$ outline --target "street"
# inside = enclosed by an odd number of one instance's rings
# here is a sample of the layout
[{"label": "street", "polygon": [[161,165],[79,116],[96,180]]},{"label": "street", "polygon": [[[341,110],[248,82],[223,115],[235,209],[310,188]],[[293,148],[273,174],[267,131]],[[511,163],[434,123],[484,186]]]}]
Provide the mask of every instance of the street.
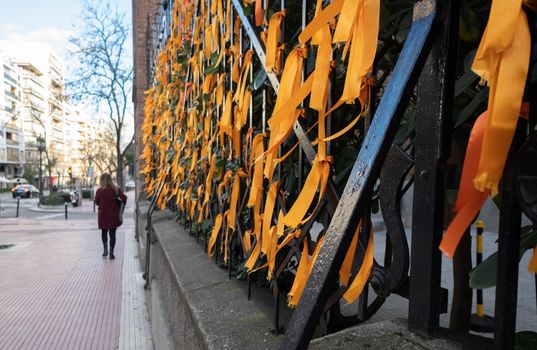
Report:
[{"label": "street", "polygon": [[[17,202],[19,201],[19,217],[26,219],[41,220],[56,219],[60,217],[64,218],[65,214],[64,208],[46,209],[37,208],[38,198],[12,198],[12,193],[0,193],[0,218],[12,218],[16,217]],[[92,216],[88,216],[89,213],[93,214],[93,205],[91,201],[85,199],[83,207],[75,208],[69,204],[68,209],[68,218],[75,220],[91,220]]]},{"label": "street", "polygon": [[101,236],[91,201],[86,200],[80,208],[69,207],[67,221],[63,210],[37,209],[37,199],[21,199],[19,217],[15,218],[16,200],[2,194],[0,222],[0,249],[0,280],[0,349],[153,349],[141,275],[134,236],[133,205],[134,193],[128,193],[129,201],[125,212],[124,223],[118,230],[115,254],[116,261],[101,257],[102,251]]}]

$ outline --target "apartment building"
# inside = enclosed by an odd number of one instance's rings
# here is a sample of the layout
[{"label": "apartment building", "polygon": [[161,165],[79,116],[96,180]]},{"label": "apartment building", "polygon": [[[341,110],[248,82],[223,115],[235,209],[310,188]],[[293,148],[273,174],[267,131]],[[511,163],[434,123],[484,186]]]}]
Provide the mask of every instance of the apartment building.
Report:
[{"label": "apartment building", "polygon": [[8,182],[21,175],[25,161],[25,145],[22,120],[21,115],[21,93],[20,76],[18,68],[14,61],[4,52],[0,49],[0,186],[5,187]]},{"label": "apartment building", "polygon": [[74,107],[69,104],[65,104],[66,126],[66,134],[68,149],[66,153],[66,160],[70,165],[73,178],[80,179],[84,178],[87,176],[89,164],[89,159],[91,154],[91,142],[93,135],[90,124],[87,121],[87,117],[81,110]]},{"label": "apartment building", "polygon": [[23,91],[22,98],[22,104],[23,126],[25,142],[26,163],[25,170],[34,174],[38,173],[39,156],[36,139],[38,137],[43,137],[46,130],[46,115],[47,111],[46,90],[42,80],[43,72],[30,62],[24,62],[20,61],[18,65],[22,80],[21,83]]},{"label": "apartment building", "polygon": [[[66,101],[65,91],[64,64],[57,54],[47,44],[39,43],[4,41],[0,41],[0,49],[10,55],[15,66],[15,70],[19,72],[22,90],[22,115],[24,135],[24,142],[26,146],[26,169],[34,176],[38,173],[39,155],[35,141],[39,137],[45,138],[47,154],[43,154],[43,167],[47,165],[49,161],[52,166],[51,176],[46,182],[65,184],[70,180],[69,168],[74,179],[82,177],[83,158],[80,148],[80,138],[84,136],[86,122],[78,111]],[[47,170],[44,175],[48,177]]]}]

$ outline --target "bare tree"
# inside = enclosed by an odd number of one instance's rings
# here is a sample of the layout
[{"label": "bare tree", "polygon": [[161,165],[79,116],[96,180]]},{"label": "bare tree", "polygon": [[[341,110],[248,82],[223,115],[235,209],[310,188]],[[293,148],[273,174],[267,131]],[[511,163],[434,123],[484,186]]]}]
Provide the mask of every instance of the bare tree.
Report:
[{"label": "bare tree", "polygon": [[84,166],[84,172],[87,172],[91,160],[91,164],[97,171],[97,173],[101,174],[106,172],[111,173],[117,171],[117,164],[116,162],[117,158],[115,150],[115,140],[114,133],[107,128],[102,128],[95,134],[94,138],[85,140],[84,149],[82,153]]},{"label": "bare tree", "polygon": [[[132,89],[132,78],[133,72],[126,49],[126,45],[130,30],[125,19],[125,14],[107,1],[99,0],[83,0],[84,7],[81,16],[81,31],[69,40],[75,47],[72,53],[77,60],[79,65],[73,75],[76,79],[68,83],[68,87],[72,90],[72,96],[76,99],[92,103],[97,110],[105,110],[114,127],[115,139],[115,167],[118,185],[123,189],[124,185],[123,173],[125,153],[127,148],[134,141],[131,134],[129,143],[122,148],[125,129],[126,118],[131,114],[129,97]],[[112,163],[107,168],[113,168]]]},{"label": "bare tree", "polygon": [[32,107],[31,110],[31,114],[32,120],[36,122],[39,127],[39,132],[32,126],[32,133],[35,138],[41,137],[44,141],[44,145],[43,152],[45,156],[45,166],[47,170],[49,178],[49,189],[52,194],[52,169],[57,163],[57,159],[52,152],[53,144],[49,139],[47,134],[47,130],[44,118],[44,116],[37,113],[35,111]]}]

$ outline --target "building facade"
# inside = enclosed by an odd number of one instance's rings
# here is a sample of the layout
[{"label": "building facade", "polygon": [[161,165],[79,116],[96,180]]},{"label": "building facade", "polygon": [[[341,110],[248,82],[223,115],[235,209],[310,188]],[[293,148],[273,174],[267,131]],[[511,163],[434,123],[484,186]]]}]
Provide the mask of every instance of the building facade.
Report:
[{"label": "building facade", "polygon": [[25,161],[25,140],[23,130],[23,124],[21,115],[22,107],[21,99],[22,95],[21,86],[21,79],[18,67],[10,57],[4,52],[0,50],[0,186],[6,186],[7,181],[13,181],[22,174]]},{"label": "building facade", "polygon": [[[163,20],[158,13],[159,5],[163,2],[156,0],[141,0],[137,1],[133,1],[133,36],[134,58],[133,97],[135,121],[136,126],[142,125],[144,117],[145,91],[150,87],[150,73],[152,69],[150,62],[153,62],[154,54],[152,37],[154,37],[155,24]],[[134,171],[136,182],[139,189],[143,182],[143,178],[140,174],[140,170],[143,166],[140,157],[143,143],[140,128],[135,126],[135,158]]]},{"label": "building facade", "polygon": [[[22,96],[23,108],[22,114],[23,116],[23,127],[25,139],[25,151],[26,157],[25,172],[25,176],[30,175],[31,178],[38,173],[39,159],[39,153],[37,147],[37,137],[44,134],[44,124],[47,112],[46,91],[42,78],[43,72],[30,62],[19,62],[18,66],[22,76],[23,98]],[[29,182],[33,179],[27,179]]]},{"label": "building facade", "polygon": [[[37,138],[44,138],[46,146],[42,156],[43,171],[47,184],[67,185],[72,180],[81,179],[84,175],[84,158],[82,146],[85,143],[83,139],[89,135],[87,131],[88,125],[84,115],[67,101],[65,90],[64,62],[47,44],[24,42],[0,41],[0,47],[12,61],[11,71],[16,72],[19,80],[19,95],[21,136],[9,135],[22,143],[23,149],[19,150],[19,174],[23,175],[25,169],[28,182],[32,182],[38,174],[39,166],[39,153],[37,147]],[[6,101],[16,104],[9,89],[17,87],[11,87],[6,90]],[[13,109],[11,105],[6,107],[9,111]],[[10,151],[13,159],[15,151]]]}]

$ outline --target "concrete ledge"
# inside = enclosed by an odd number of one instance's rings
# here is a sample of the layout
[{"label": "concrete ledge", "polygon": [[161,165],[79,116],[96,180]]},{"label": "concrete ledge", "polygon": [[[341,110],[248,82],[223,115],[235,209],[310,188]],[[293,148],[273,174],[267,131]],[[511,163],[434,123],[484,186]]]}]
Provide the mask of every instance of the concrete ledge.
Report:
[{"label": "concrete ledge", "polygon": [[326,349],[335,350],[353,349],[404,350],[416,349],[427,350],[473,350],[477,349],[484,350],[493,348],[492,340],[471,334],[465,334],[450,332],[446,330],[440,330],[439,334],[434,338],[425,338],[409,331],[405,320],[396,320],[392,321],[384,321],[356,326],[312,341],[309,348],[311,350],[322,350]]},{"label": "concrete ledge", "polygon": [[[186,232],[175,220],[174,215],[166,211],[153,213],[153,232],[157,241],[151,246],[151,268],[152,286],[157,286],[149,292],[148,306],[153,307],[159,303],[153,302],[153,298],[160,298],[164,307],[161,311],[167,324],[175,349],[275,349],[283,337],[273,334],[273,300],[266,289],[252,291],[252,301],[247,300],[246,284],[233,278],[229,280],[227,273],[216,265],[208,258],[201,245],[196,244],[195,239]],[[281,304],[282,322],[286,322],[285,306]],[[154,326],[155,339],[163,336]],[[150,310],[150,314],[155,315],[156,310]],[[152,295],[158,289],[159,295]]]},{"label": "concrete ledge", "polygon": [[[196,244],[195,238],[186,232],[182,226],[175,221],[175,215],[168,211],[154,211],[152,218],[154,239],[151,246],[151,288],[147,294],[147,302],[152,323],[153,338],[160,349],[276,349],[284,336],[274,334],[274,308],[273,299],[266,288],[252,286],[252,301],[247,300],[246,282],[228,278],[227,271],[217,266],[207,256],[201,244]],[[405,320],[395,320],[361,325],[311,341],[310,349],[329,349],[333,350],[354,349],[394,349],[398,350],[415,349],[488,349],[493,347],[490,339],[468,334],[460,334],[441,330],[436,338],[425,338],[409,331]],[[140,231],[139,249],[141,262],[145,259],[147,206],[140,206],[138,216]],[[282,302],[280,309],[281,325],[287,325],[292,312]]]}]

